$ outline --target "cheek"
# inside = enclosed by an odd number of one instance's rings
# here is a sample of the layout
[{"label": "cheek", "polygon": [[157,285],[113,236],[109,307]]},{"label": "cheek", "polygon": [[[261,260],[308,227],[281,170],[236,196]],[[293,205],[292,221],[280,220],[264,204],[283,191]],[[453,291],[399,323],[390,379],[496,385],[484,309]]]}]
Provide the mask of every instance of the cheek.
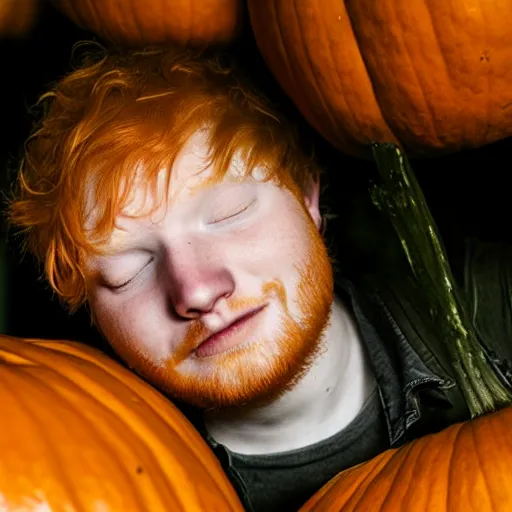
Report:
[{"label": "cheek", "polygon": [[156,316],[158,315],[158,307],[155,306],[160,300],[158,295],[151,290],[149,290],[142,295],[134,295],[133,298],[109,297],[105,294],[100,293],[95,300],[91,301],[91,307],[93,308],[96,321],[100,329],[109,340],[114,343],[126,343],[126,340],[142,340],[147,339],[148,331],[157,326]]},{"label": "cheek", "polygon": [[117,353],[127,362],[136,367],[142,360],[149,364],[153,364],[170,356],[179,336],[175,325],[171,325],[171,322],[165,310],[154,295],[135,298],[122,304],[109,305],[103,304],[95,309],[99,328]]},{"label": "cheek", "polygon": [[311,251],[311,232],[315,227],[310,218],[301,212],[293,211],[291,206],[287,210],[282,208],[272,216],[268,216],[262,223],[255,226],[236,242],[238,249],[238,262],[237,267],[244,269],[244,274],[249,275],[250,279],[239,279],[242,293],[247,293],[249,289],[259,288],[265,283],[278,283],[283,286],[286,293],[287,309],[294,319],[302,313],[297,302],[297,289],[301,279],[301,272],[309,262]]},{"label": "cheek", "polygon": [[244,234],[234,241],[225,254],[226,258],[234,263],[230,270],[234,272],[236,278],[244,274],[238,274],[237,269],[241,269],[243,273],[247,273],[255,277],[266,279],[278,279],[284,281],[295,273],[295,266],[305,259],[306,251],[304,237],[290,226],[274,223],[274,225],[267,224]]},{"label": "cheek", "polygon": [[130,318],[123,310],[123,307],[116,304],[109,300],[103,298],[101,293],[100,293],[90,301],[90,305],[93,312],[94,320],[97,327],[107,339],[111,342],[115,339],[124,338],[124,332],[127,331],[126,326],[126,322],[123,322],[123,318]]},{"label": "cheek", "polygon": [[272,266],[278,262],[284,263],[287,267],[291,267],[303,261],[307,256],[310,243],[310,238],[308,234],[313,225],[309,216],[301,211],[297,211],[298,205],[288,205],[288,209],[282,209],[273,216],[266,224],[262,237],[268,253],[269,260]]},{"label": "cheek", "polygon": [[280,202],[277,207],[272,208],[254,225],[236,234],[233,241],[237,245],[239,254],[245,258],[263,261],[271,267],[278,261],[282,259],[288,262],[300,260],[306,255],[309,242],[308,232],[313,225],[308,213],[294,199],[279,197],[275,200]]}]

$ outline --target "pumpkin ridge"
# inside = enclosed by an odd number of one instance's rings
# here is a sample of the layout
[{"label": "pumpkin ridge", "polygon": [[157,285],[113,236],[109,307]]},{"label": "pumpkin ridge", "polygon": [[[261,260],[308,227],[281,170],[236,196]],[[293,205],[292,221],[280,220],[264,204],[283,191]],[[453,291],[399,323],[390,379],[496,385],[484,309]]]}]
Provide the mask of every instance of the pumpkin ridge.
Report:
[{"label": "pumpkin ridge", "polygon": [[[105,403],[100,402],[95,396],[84,391],[84,389],[66,376],[51,370],[54,375],[55,386],[43,381],[33,374],[29,374],[29,378],[39,381],[37,388],[44,388],[58,397],[60,401],[69,404],[72,411],[83,420],[81,422],[90,426],[90,434],[94,435],[98,444],[106,452],[110,453],[118,468],[124,474],[127,481],[132,485],[134,498],[137,503],[137,511],[153,512],[156,503],[152,502],[152,509],[148,509],[144,504],[148,500],[144,500],[137,486],[133,485],[134,476],[127,466],[119,461],[115,455],[119,452],[119,448],[114,448],[104,440],[106,433],[109,437],[114,438],[115,429],[110,427],[110,422],[119,424],[123,429],[123,436],[127,433],[134,440],[145,437],[134,430],[130,421],[124,421],[128,414],[119,414],[119,410],[114,410]],[[156,491],[151,493],[153,501],[155,498],[157,486],[160,493],[166,488],[160,484],[165,482],[164,475],[167,473],[154,453],[147,445],[133,442],[132,449],[137,457],[142,451],[146,456],[140,458],[152,461],[151,480],[156,482],[150,486]],[[68,387],[72,387],[74,392],[80,396],[81,402],[88,402],[99,411],[104,410],[109,415],[110,419],[104,418],[105,426],[100,426],[86,413],[81,409],[74,408]],[[166,490],[167,499],[173,502],[173,493]],[[59,381],[66,383],[59,390]],[[115,400],[116,395],[112,395]],[[121,412],[126,413],[126,409]],[[150,494],[146,490],[145,494]]]},{"label": "pumpkin ridge", "polygon": [[[158,420],[164,424],[168,424],[170,422],[174,425],[181,425],[173,435],[179,438],[191,453],[197,458],[204,459],[209,456],[209,464],[217,465],[220,469],[220,463],[208,447],[208,455],[200,448],[204,442],[201,436],[184,416],[180,415],[171,419],[161,414],[161,409],[159,405],[162,401],[169,402],[152,387],[144,381],[130,382],[130,386],[127,385],[125,378],[133,375],[123,367],[111,367],[96,359],[93,370],[100,369],[104,371],[109,377],[121,382],[131,395],[136,395],[138,401],[146,407]],[[226,483],[216,472],[212,479],[217,486],[223,490],[229,496]],[[83,357],[81,343],[77,343],[73,346],[81,351],[77,359],[92,362],[89,358],[93,355],[88,353],[86,358]],[[58,347],[64,349],[65,354],[70,354],[68,343],[63,343]],[[149,396],[148,390],[155,400],[154,406],[145,398]],[[144,389],[145,397],[140,394],[143,385]],[[127,375],[121,375],[127,372]],[[105,408],[108,405],[103,404]],[[234,504],[232,504],[234,510]]]},{"label": "pumpkin ridge", "polygon": [[[371,495],[371,489],[374,488],[378,492],[385,484],[388,488],[379,505],[383,510],[390,493],[393,489],[394,483],[400,474],[405,460],[407,460],[413,451],[412,444],[402,451],[396,450],[391,457],[387,459],[385,465],[380,468],[375,479],[370,479],[369,485],[365,489],[363,494],[361,494],[354,507],[359,507],[364,501],[362,500],[368,500],[369,494]],[[375,504],[375,497],[372,495],[372,505]],[[382,473],[385,473],[386,477],[382,478]]]},{"label": "pumpkin ridge", "polygon": [[[431,133],[438,144],[440,142],[438,138],[432,122],[433,116],[433,112],[429,104],[426,99],[426,95],[422,83],[419,78],[418,72],[413,64],[414,61],[406,44],[404,44],[404,37],[400,32],[400,36],[401,47],[403,48],[408,61],[408,64],[414,75],[416,83],[417,89],[421,94],[423,100],[423,104],[429,114],[429,119],[427,120]],[[396,13],[396,9],[393,3],[389,2],[390,9],[393,13],[393,21],[396,22],[399,18]],[[388,116],[384,110],[383,112],[383,117],[388,125],[389,123]],[[373,77],[369,68],[367,67],[372,84],[373,82]],[[356,34],[356,39],[360,45],[360,40],[357,36],[357,31]],[[422,123],[423,125],[423,118]]]},{"label": "pumpkin ridge", "polygon": [[[132,17],[136,31],[138,31],[138,36],[140,39],[144,38],[145,34],[145,32],[139,20],[138,12],[137,8],[131,0],[128,3],[130,4]],[[124,5],[127,2],[123,2]]]},{"label": "pumpkin ridge", "polygon": [[[81,423],[86,424],[91,428],[89,434],[104,451],[113,455],[112,460],[114,460],[119,472],[124,474],[124,478],[128,483],[133,484],[133,479],[127,467],[121,463],[115,455],[117,451],[111,447],[109,443],[105,443],[104,439],[101,434],[105,434],[104,430],[99,431],[96,424],[86,415],[83,414],[81,410],[74,407],[72,401],[66,397],[63,393],[52,386],[43,381],[35,375],[30,373],[24,376],[24,379],[36,382],[35,388],[39,390],[43,388],[50,393],[57,397],[61,403],[64,402],[70,405],[71,413],[83,420]],[[74,383],[66,379],[67,386],[71,383],[82,400],[84,399],[94,403],[100,410],[102,405],[96,398],[90,395]],[[151,512],[144,507],[142,498],[136,486],[133,486],[133,496],[137,504],[137,510]],[[55,380],[65,380],[59,375],[51,369]],[[80,500],[80,506],[77,510],[85,510]],[[115,419],[114,411],[109,410],[113,419]],[[61,458],[57,455],[57,458],[62,466]],[[58,450],[51,451],[58,454]],[[119,423],[124,423],[120,419]],[[74,494],[76,495],[76,489]]]},{"label": "pumpkin ridge", "polygon": [[[110,376],[120,381],[126,386],[126,379],[131,379],[134,373],[120,365],[113,366],[108,364],[110,360],[106,355],[78,342],[59,342],[43,340],[43,343],[38,343],[38,340],[34,340],[38,346],[44,346],[48,345],[53,350],[59,351],[60,353],[73,356],[79,362],[85,361],[99,367],[103,370]],[[166,421],[167,416],[162,415],[158,406],[164,402],[172,404],[172,401],[163,397],[163,395],[145,381],[137,377],[136,385],[130,381],[130,393],[136,396],[138,401],[145,404],[154,411],[157,416],[164,421]],[[190,437],[184,440],[192,447],[196,446],[195,442],[198,438],[203,439],[194,429],[194,440]],[[191,424],[185,417],[180,416],[179,420],[182,426]],[[151,401],[148,401],[147,396],[151,396],[156,406],[152,405]],[[145,396],[141,395],[140,390],[144,390]],[[178,421],[173,418],[173,423]],[[184,428],[180,434],[185,432]],[[80,353],[75,353],[76,349]],[[137,387],[136,391],[132,388]]]},{"label": "pumpkin ridge", "polygon": [[[145,408],[152,412],[165,424],[165,418],[159,414],[158,409],[151,406],[139,393],[128,387],[125,381],[119,379],[119,374],[110,372],[107,365],[98,364],[98,360],[94,361],[95,365],[92,365],[92,359],[80,357],[83,354],[75,354],[65,349],[62,354],[65,354],[68,359],[68,363],[72,365],[75,371],[79,375],[78,379],[74,378],[70,373],[60,373],[59,376],[67,379],[68,382],[80,389],[80,379],[103,391],[102,385],[98,384],[98,380],[105,380],[100,373],[112,380],[116,381],[114,386],[123,389],[127,395],[136,395],[137,402],[145,405]],[[35,352],[36,357],[32,359],[33,364],[48,368],[51,371],[55,371],[53,365],[47,366],[48,358],[45,357],[37,358],[38,352]],[[84,361],[88,371],[97,375],[100,379],[93,379],[88,373],[84,371]],[[108,390],[108,396],[112,397],[116,402],[123,403],[117,398],[119,397]],[[55,357],[51,350],[39,344],[35,346],[45,348],[54,359]],[[145,383],[144,384],[157,393],[149,384]],[[69,348],[64,344],[58,343],[63,348]],[[76,343],[76,348],[81,348],[80,343]],[[105,403],[103,407],[108,407]],[[104,354],[100,354],[105,358]],[[53,363],[52,359],[49,363]]]},{"label": "pumpkin ridge", "polygon": [[[299,91],[300,97],[300,101],[296,101],[294,97],[290,94],[288,87],[281,83],[281,75],[277,73],[273,73],[277,79],[281,88],[292,100],[298,109],[305,118],[309,120],[313,118],[310,123],[314,125],[314,120],[316,116],[308,115],[307,112],[313,112],[309,107],[309,102],[303,101],[304,95],[301,89],[293,87],[293,84],[301,81],[298,79],[302,74],[299,69],[298,73],[288,55],[287,47],[284,41],[281,29],[281,25],[278,21],[280,18],[277,11],[277,2],[269,1],[265,4],[271,7],[272,12],[275,21],[273,25],[276,28],[277,38],[276,42],[282,50],[280,54],[288,70],[287,74],[291,81],[292,90],[296,92]],[[314,73],[310,73],[313,77],[314,84],[313,85],[315,89],[324,109],[326,105],[325,99],[319,93],[318,85]],[[300,25],[297,14],[295,17],[295,27],[300,29]],[[328,117],[333,130],[337,127],[333,123],[329,112]],[[308,56],[307,60],[311,72],[311,62]],[[301,43],[302,48],[306,48],[300,36]],[[267,66],[271,67],[272,63],[267,61]],[[318,131],[319,129],[317,126],[313,126]]]},{"label": "pumpkin ridge", "polygon": [[[331,50],[327,53],[328,59],[332,69],[334,70],[338,79],[338,84],[340,84],[340,76],[338,68],[334,64]],[[365,66],[365,70],[368,75],[368,71],[364,59],[360,51],[359,50],[359,54]],[[350,109],[351,117],[353,120],[355,116],[352,109]],[[349,22],[353,32],[352,22],[348,16]],[[382,116],[381,108],[376,99],[377,104],[380,112]],[[326,107],[328,102],[324,98],[324,106]],[[337,130],[338,126],[337,123],[333,126]],[[375,96],[375,92],[373,89],[373,83],[370,82]],[[320,38],[322,36],[322,32],[320,30],[319,34]],[[325,111],[330,111],[327,107]],[[325,40],[325,32],[323,35]],[[329,49],[330,50],[330,44],[328,44]]]},{"label": "pumpkin ridge", "polygon": [[[486,75],[486,93],[485,95],[486,99],[486,111],[485,134],[485,139],[487,139],[487,135],[490,131],[490,123],[489,123],[491,108],[490,102],[491,86],[490,81],[491,79],[489,66]],[[482,17],[485,17],[485,11],[481,10]],[[484,26],[489,26],[488,24]]]},{"label": "pumpkin ridge", "polygon": [[[270,2],[272,9],[275,21],[274,26],[276,27],[278,36],[277,41],[282,50],[281,54],[284,58],[284,62],[286,63],[289,73],[288,74],[292,80],[292,81],[297,82],[297,74],[295,68],[290,59],[286,50],[280,24],[277,21],[279,17],[277,11],[277,6],[275,2]],[[297,107],[302,111],[299,105],[305,105],[301,101]],[[284,85],[280,84],[281,88],[285,91]]]},{"label": "pumpkin ridge", "polygon": [[85,4],[87,7],[89,11],[90,17],[92,20],[93,24],[94,24],[92,29],[93,31],[97,31],[102,32],[100,28],[101,27],[100,18],[101,18],[99,14],[96,9],[92,0],[85,0]]},{"label": "pumpkin ridge", "polygon": [[349,2],[345,2],[345,8],[347,12],[347,18],[350,24],[351,29],[354,37],[357,43],[357,47],[360,57],[369,80],[368,81],[371,87],[372,92],[375,100],[375,105],[378,109],[383,123],[384,123],[386,128],[391,134],[394,138],[394,140],[399,140],[394,131],[391,125],[385,116],[379,100],[379,98],[375,89],[374,82],[368,66],[367,60],[364,54],[361,50],[360,40],[354,26],[354,22],[349,12]]},{"label": "pumpkin ridge", "polygon": [[[510,471],[510,467],[507,463],[512,453],[512,443],[508,435],[510,420],[511,422],[512,409],[509,407],[499,411],[495,416],[495,421],[480,421],[480,418],[470,425],[474,439],[475,449],[475,454],[479,461],[482,475],[483,474],[489,493],[490,500],[493,505],[493,510],[503,510],[503,502],[510,503],[511,490],[502,494],[502,489],[511,489],[507,478]],[[490,466],[488,460],[497,460],[504,463],[497,467]],[[497,444],[488,440],[500,439],[501,443]],[[499,476],[488,481],[487,477],[488,472],[491,477]]]},{"label": "pumpkin ridge", "polygon": [[[45,343],[39,343],[37,339],[28,339],[23,342],[21,347],[19,343],[12,343],[12,341],[7,335],[0,335],[0,347],[7,346],[6,353],[10,351],[20,358],[24,358],[28,361],[35,365],[41,365],[41,360],[39,356],[39,352],[44,352],[43,361],[45,361],[47,355],[52,355],[56,349],[55,350],[55,344],[48,340],[41,340]],[[79,362],[83,360],[80,356],[70,352],[62,351],[57,349],[59,351],[59,355],[62,354],[70,355]],[[76,348],[80,348],[81,343],[69,341],[64,343],[73,344]],[[66,344],[59,342],[56,344],[60,347]]]},{"label": "pumpkin ridge", "polygon": [[482,475],[482,479],[485,485],[487,497],[491,504],[491,510],[499,510],[499,508],[495,506],[495,504],[493,501],[493,494],[491,491],[491,487],[488,482],[486,472],[482,470],[484,467],[482,459],[480,456],[478,443],[476,441],[475,430],[472,425],[466,425],[468,429],[470,438],[472,443],[476,459],[478,460],[479,473]]},{"label": "pumpkin ridge", "polygon": [[[91,347],[83,346],[78,342],[56,343],[52,341],[43,340],[45,345],[51,346],[53,350],[57,350],[64,354],[74,356],[78,362],[86,361],[88,363],[92,363],[105,371],[107,375],[121,381],[127,387],[126,379],[131,377],[133,373],[121,366],[112,367],[102,360],[108,357],[100,352],[102,358],[98,358],[98,354],[90,353]],[[137,379],[137,384],[130,382],[129,390],[131,394],[136,395],[136,400],[151,409],[158,418],[167,424],[168,415],[162,415],[158,406],[163,402],[170,403],[174,406],[171,401],[166,399],[155,389],[143,380]],[[198,457],[204,457],[204,453],[201,454],[196,448],[198,440],[203,438],[193,429],[193,437],[188,429],[182,428],[179,433],[182,437],[181,438]],[[183,415],[178,418],[173,418],[171,422],[176,423],[179,421],[181,427],[191,424]],[[80,351],[79,355],[68,349],[71,347]],[[151,396],[154,402],[148,401],[147,396]],[[212,460],[217,461],[217,459],[212,453]],[[143,388],[145,396],[140,393]],[[87,357],[83,356],[87,349]],[[37,347],[44,345],[37,343]],[[137,386],[137,390],[133,389]]]},{"label": "pumpkin ridge", "polygon": [[[102,25],[98,25],[98,32],[106,38],[110,38],[115,44],[118,44],[124,40],[126,24],[127,20],[125,14],[128,9],[126,5],[126,2],[114,0],[103,0],[103,6],[108,14],[107,19],[108,21]],[[112,20],[114,20],[117,27],[117,34],[114,29],[114,35],[111,34]],[[134,26],[133,15],[130,24],[129,30],[136,31],[138,27]],[[94,2],[94,0],[89,0],[87,1]],[[131,4],[131,0],[127,2]],[[133,7],[131,10],[133,14]]]},{"label": "pumpkin ridge", "polygon": [[[410,482],[414,482],[417,478],[419,482],[423,478],[424,456],[425,452],[431,453],[432,448],[430,444],[430,439],[428,436],[420,438],[415,441],[417,447],[420,443],[421,445],[420,449],[417,449],[414,465],[412,469]],[[418,497],[417,499],[418,492],[412,485],[408,485],[405,493],[402,498],[401,503],[405,510],[413,509],[413,505],[417,505]],[[428,486],[428,489],[421,493],[425,504],[424,509],[428,511],[428,506],[430,502],[430,498],[433,494],[432,490],[436,481],[428,479],[427,482],[422,481],[422,485]],[[439,463],[439,450],[434,459],[435,462]]]},{"label": "pumpkin ridge", "polygon": [[[147,428],[143,432],[133,428],[133,424],[137,422],[137,414],[128,407],[115,395],[109,392],[114,401],[118,403],[120,408],[112,408],[108,402],[101,402],[93,394],[84,392],[84,388],[91,389],[87,385],[81,386],[66,375],[56,372],[52,367],[45,367],[52,372],[56,387],[49,385],[31,373],[27,375],[28,379],[40,381],[36,388],[43,388],[59,397],[60,401],[71,405],[70,409],[90,426],[98,445],[113,456],[111,458],[125,476],[126,481],[130,483],[134,490],[140,489],[133,484],[133,475],[126,466],[120,463],[115,455],[119,453],[119,448],[113,448],[102,440],[106,433],[114,440],[114,430],[109,427],[109,421],[119,422],[125,436],[127,431],[133,441],[148,438]],[[144,493],[144,495],[151,494],[153,500],[156,495],[156,487],[162,495],[165,488],[167,500],[176,502],[174,494],[183,497],[183,493],[176,492],[178,486],[182,485],[182,481],[187,481],[186,474],[176,461],[179,461],[178,454],[168,450],[158,439],[158,445],[166,451],[166,467],[162,466],[159,459],[155,457],[155,452],[143,444],[137,443],[132,443],[132,449],[140,453],[146,462],[151,461],[151,481],[157,480],[156,485],[151,484]],[[67,395],[66,387],[71,387],[81,397],[81,401],[89,402],[95,408],[100,411],[105,411],[110,417],[110,421],[104,420],[106,426],[99,428],[90,416],[72,407],[73,401]],[[192,496],[186,495],[186,499],[193,499],[194,503],[180,503],[184,510],[192,510],[201,500],[197,493],[196,485],[192,484],[189,492]],[[158,485],[158,481],[165,482],[165,475],[169,474],[167,466],[172,466],[175,473],[182,471],[178,478],[168,479],[173,487],[172,489]],[[134,496],[137,503],[137,511],[154,512],[156,503],[152,502],[151,510],[143,506],[146,501],[138,491]],[[168,506],[161,503],[161,508],[155,510],[166,510]],[[66,382],[62,389],[58,389],[59,382]],[[90,378],[90,383],[95,384],[97,379]],[[184,445],[183,451],[187,451],[188,446]],[[123,387],[130,391],[123,382]],[[149,438],[154,437],[149,431]],[[89,381],[89,375],[84,375]],[[95,368],[88,368],[89,372]],[[79,372],[84,373],[80,367]],[[175,461],[171,464],[170,459]]]},{"label": "pumpkin ridge", "polygon": [[[322,90],[318,83],[316,73],[312,65],[312,61],[302,37],[300,37],[301,45],[303,50],[303,54],[308,64],[310,74],[314,83],[314,88],[316,89],[317,97],[321,100],[323,109],[326,113],[332,128],[336,133],[338,127],[332,115],[326,99]],[[302,25],[300,21],[300,18],[297,12],[296,4],[296,0],[293,0],[294,6],[293,12],[294,12],[296,21],[301,33],[302,33]],[[316,118],[315,123],[316,125]]]},{"label": "pumpkin ridge", "polygon": [[[35,415],[25,402],[26,401],[20,399],[20,395],[14,391],[13,386],[7,386],[3,378],[2,372],[0,375],[0,384],[2,384],[5,391],[15,397],[20,410],[24,412],[25,416],[29,419],[34,431],[39,432],[39,439],[44,443],[45,447],[44,451],[49,458],[53,460],[53,465],[57,470],[59,476],[59,480],[67,490],[70,497],[77,511],[82,510],[81,503],[77,503],[77,498],[74,492],[74,487],[67,477],[63,467],[60,458],[55,456],[54,444],[46,433],[39,424]],[[22,386],[24,383],[14,371],[7,369],[10,374],[20,379]]]},{"label": "pumpkin ridge", "polygon": [[[37,356],[37,349],[40,347],[45,352],[52,353],[52,350],[42,344],[37,343],[38,340],[26,339],[21,345],[18,343],[14,343],[10,337],[6,335],[0,334],[0,350],[8,355],[14,354],[18,359],[24,359],[29,363],[35,365],[40,365],[41,361]],[[78,342],[69,342],[74,343],[78,344]],[[23,350],[27,347],[27,350]],[[31,347],[37,347],[34,349]]]},{"label": "pumpkin ridge", "polygon": [[34,26],[34,22],[39,8],[37,0],[25,0],[22,2],[8,2],[4,1],[0,2],[0,33],[3,38],[18,37],[27,34],[30,29]]},{"label": "pumpkin ridge", "polygon": [[[141,379],[96,349],[74,342],[43,340],[27,340],[0,335],[0,351],[13,352],[14,363],[0,364],[0,403],[9,420],[0,441],[0,504],[32,506],[90,512],[99,508],[125,512],[166,512],[170,510],[195,510],[243,511],[241,503],[217,459],[199,434],[172,403]],[[17,364],[24,356],[38,362],[36,367]],[[189,434],[182,435],[181,428]]]},{"label": "pumpkin ridge", "polygon": [[[163,27],[162,33],[164,33],[165,37],[168,38],[169,38],[170,34],[169,33],[169,28],[168,26],[164,24]],[[159,7],[158,11],[160,12],[164,12],[165,10],[163,3],[164,0],[159,0]],[[173,16],[175,12],[171,12],[170,11],[169,16]],[[163,19],[163,15],[161,18],[161,22]],[[160,25],[160,29],[162,29],[162,25]]]},{"label": "pumpkin ridge", "polygon": [[11,353],[0,348],[0,366],[6,364],[21,366],[32,366],[36,364],[32,361],[16,354]]},{"label": "pumpkin ridge", "polygon": [[453,511],[457,512],[457,503],[452,507],[451,498],[451,494],[447,491],[453,486],[453,480],[457,478],[455,464],[454,465],[455,453],[455,448],[461,436],[462,428],[462,424],[457,424],[454,437],[451,443],[449,443],[450,449],[450,454],[448,458],[448,468],[447,483],[445,491],[445,507],[447,512]]},{"label": "pumpkin ridge", "polygon": [[349,507],[346,512],[353,510],[357,510],[361,503],[366,497],[369,488],[371,488],[379,478],[383,471],[387,473],[389,470],[390,466],[394,466],[399,463],[400,456],[396,450],[391,454],[384,452],[387,456],[377,457],[378,461],[370,471],[363,471],[364,475],[363,479],[359,481],[355,487],[351,487],[350,495],[344,506]]},{"label": "pumpkin ridge", "polygon": [[[355,475],[357,482],[355,489],[356,491],[360,490],[362,485],[367,485],[361,492],[365,493],[368,486],[367,479],[378,478],[381,472],[385,470],[388,463],[396,451],[391,453],[384,452],[382,456],[378,456],[365,463],[359,464],[353,472],[348,470],[343,476],[344,480]],[[335,498],[335,488],[333,488],[331,495]],[[369,473],[366,464],[372,465]],[[360,478],[360,474],[364,474],[363,478]],[[350,488],[352,489],[353,485],[351,483]],[[347,503],[350,503],[350,499]]]},{"label": "pumpkin ridge", "polygon": [[[389,507],[390,512],[394,512],[393,500],[397,500],[396,489],[402,489],[407,486],[406,492],[411,486],[412,475],[417,461],[428,446],[428,441],[425,439],[419,439],[417,444],[410,444],[410,448],[405,455],[401,458],[399,470],[395,474],[392,480],[389,484],[388,490],[383,500],[380,505],[382,512],[386,512],[386,507]],[[400,479],[398,484],[394,484],[400,477],[404,475],[404,472],[408,472],[408,478],[406,483],[404,479]],[[403,503],[404,493],[399,497],[400,503]]]},{"label": "pumpkin ridge", "polygon": [[[188,4],[189,16],[190,19],[193,19],[192,14],[193,16],[193,11],[192,2],[189,2]],[[191,38],[194,31],[191,24],[188,27],[189,35],[188,33],[189,39]]]},{"label": "pumpkin ridge", "polygon": [[[430,22],[435,38],[440,56],[442,60],[444,71],[449,80],[450,86],[451,84],[453,89],[454,78],[453,80],[453,74],[450,67],[447,62],[445,52],[444,54],[443,48],[440,42],[439,31],[435,23],[433,18],[432,11],[429,5],[424,5],[429,15]],[[429,108],[429,114],[431,114],[431,118],[433,121],[434,128],[434,132],[436,135],[436,139],[440,142],[442,142],[439,136],[437,135],[438,131],[437,127],[435,127],[435,122],[437,118],[433,116],[431,111]]]},{"label": "pumpkin ridge", "polygon": [[319,490],[308,500],[300,510],[302,512],[310,511],[312,507],[317,505],[321,499],[329,495],[332,488],[334,488],[344,477],[343,473],[341,472],[336,475],[330,480]]},{"label": "pumpkin ridge", "polygon": [[[82,27],[86,26],[86,22],[83,13],[84,12],[79,9],[75,9],[75,4],[70,2],[69,9],[70,9],[69,14],[70,18],[75,21],[78,25]],[[89,0],[86,0],[85,5],[85,9],[89,8],[90,10],[90,4]],[[60,4],[61,0],[57,0],[57,5]]]},{"label": "pumpkin ridge", "polygon": [[443,48],[440,43],[439,31],[434,21],[432,13],[430,7],[426,5],[426,9],[429,15],[430,23],[437,43],[437,47],[440,55],[442,59],[443,65],[444,70],[449,78],[451,83],[453,83],[453,76],[449,65],[446,59],[445,53],[443,52]]}]

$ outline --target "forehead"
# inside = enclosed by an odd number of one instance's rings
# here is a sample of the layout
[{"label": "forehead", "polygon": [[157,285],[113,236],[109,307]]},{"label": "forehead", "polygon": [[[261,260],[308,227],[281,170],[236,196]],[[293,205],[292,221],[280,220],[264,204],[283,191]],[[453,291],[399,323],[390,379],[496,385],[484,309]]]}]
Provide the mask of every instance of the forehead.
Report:
[{"label": "forehead", "polygon": [[[244,181],[246,176],[246,166],[239,151],[235,154],[225,174],[219,177],[214,175],[214,165],[209,162],[210,150],[207,132],[203,130],[196,133],[189,139],[177,157],[170,174],[167,169],[163,169],[157,174],[154,192],[150,191],[142,166],[137,169],[135,179],[127,201],[123,208],[121,215],[131,216],[150,211],[156,205],[171,205],[179,199],[192,196],[198,192],[214,186],[218,186],[223,182],[230,183]],[[261,182],[267,175],[264,165],[254,168],[249,178]]]},{"label": "forehead", "polygon": [[[171,206],[175,203],[192,197],[199,192],[207,190],[214,186],[219,188],[224,181],[228,185],[246,180],[246,167],[239,151],[235,154],[224,176],[218,177],[214,176],[214,166],[209,162],[210,150],[207,131],[203,130],[195,133],[186,143],[178,155],[170,172],[166,169],[161,169],[156,176],[154,183],[149,183],[143,165],[139,165],[136,169],[128,191],[127,198],[115,220],[116,227],[111,234],[104,248],[121,245],[124,238],[122,227],[127,219],[147,216]],[[94,210],[94,199],[91,193],[88,199],[89,211],[87,227],[91,229],[97,217]],[[267,173],[264,166],[254,168],[248,180],[263,181]]]}]

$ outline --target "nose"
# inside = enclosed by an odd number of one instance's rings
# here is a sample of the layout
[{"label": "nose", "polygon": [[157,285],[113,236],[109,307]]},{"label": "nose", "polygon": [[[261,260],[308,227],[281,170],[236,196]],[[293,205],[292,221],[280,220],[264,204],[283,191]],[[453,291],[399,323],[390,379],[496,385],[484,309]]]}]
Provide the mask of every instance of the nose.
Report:
[{"label": "nose", "polygon": [[180,317],[190,319],[197,318],[213,310],[217,302],[223,298],[227,298],[233,294],[235,286],[234,279],[226,264],[217,259],[213,260],[205,251],[194,250],[181,251],[168,257],[167,268],[168,272],[167,277],[169,281],[169,296],[173,310]]}]

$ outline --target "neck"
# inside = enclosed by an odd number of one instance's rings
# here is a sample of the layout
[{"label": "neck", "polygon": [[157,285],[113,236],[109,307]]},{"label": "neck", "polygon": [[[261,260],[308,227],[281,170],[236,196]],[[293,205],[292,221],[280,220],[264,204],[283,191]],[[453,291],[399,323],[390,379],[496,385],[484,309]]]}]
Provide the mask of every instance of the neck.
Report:
[{"label": "neck", "polygon": [[333,303],[329,324],[324,333],[322,341],[324,348],[303,378],[288,392],[273,402],[261,407],[243,406],[224,411],[205,411],[205,425],[211,436],[234,452],[248,454],[258,454],[282,452],[307,446],[332,436],[347,426],[357,415],[374,387],[374,379],[355,321],[337,298]]}]

